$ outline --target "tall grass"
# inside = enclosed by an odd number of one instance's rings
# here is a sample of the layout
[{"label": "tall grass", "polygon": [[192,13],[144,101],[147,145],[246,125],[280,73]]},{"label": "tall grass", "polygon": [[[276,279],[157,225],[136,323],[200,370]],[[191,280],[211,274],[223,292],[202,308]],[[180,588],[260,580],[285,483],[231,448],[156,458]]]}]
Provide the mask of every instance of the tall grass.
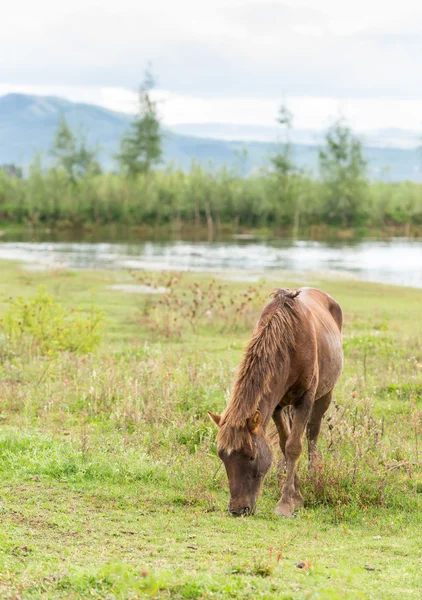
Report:
[{"label": "tall grass", "polygon": [[210,235],[222,228],[297,228],[317,225],[384,228],[389,227],[417,227],[422,225],[422,185],[414,182],[389,183],[385,182],[372,182],[367,185],[359,198],[353,198],[353,212],[340,205],[335,207],[324,183],[305,174],[293,173],[281,182],[276,173],[263,170],[245,178],[229,168],[211,171],[194,164],[189,173],[170,168],[130,179],[115,173],[89,174],[76,181],[69,181],[64,171],[56,168],[42,170],[40,163],[34,163],[25,179],[12,178],[0,170],[0,222],[17,224],[74,227],[85,225],[115,223],[125,225],[171,226],[177,230],[183,226],[206,227]]}]

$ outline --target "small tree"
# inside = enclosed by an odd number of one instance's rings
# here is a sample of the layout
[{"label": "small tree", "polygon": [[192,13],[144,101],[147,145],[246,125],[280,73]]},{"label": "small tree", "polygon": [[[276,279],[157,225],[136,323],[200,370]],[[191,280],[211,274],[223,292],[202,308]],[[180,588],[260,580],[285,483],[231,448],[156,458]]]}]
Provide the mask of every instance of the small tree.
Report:
[{"label": "small tree", "polygon": [[328,130],[325,138],[326,142],[325,148],[319,151],[319,162],[320,174],[324,185],[324,215],[328,221],[340,223],[345,227],[358,220],[364,203],[367,189],[367,162],[363,156],[361,143],[344,121],[340,119],[333,124]]},{"label": "small tree", "polygon": [[81,177],[88,173],[100,173],[101,169],[96,157],[96,151],[88,149],[84,139],[78,140],[69,127],[64,116],[62,115],[55,135],[50,153],[56,159],[56,164],[66,171],[70,181],[74,182]]},{"label": "small tree", "polygon": [[154,79],[149,69],[147,69],[139,92],[138,105],[138,112],[128,132],[121,141],[121,149],[117,159],[122,169],[129,175],[133,177],[139,174],[144,174],[149,173],[152,167],[161,161],[162,153],[162,137],[160,131],[160,121],[158,115],[156,103],[151,99],[151,92],[154,87]]},{"label": "small tree", "polygon": [[298,230],[300,218],[300,196],[297,191],[298,170],[293,160],[293,153],[291,141],[291,132],[293,125],[293,115],[286,105],[282,104],[279,110],[277,121],[282,129],[282,139],[277,153],[270,159],[273,166],[275,177],[277,203],[275,215],[276,219],[280,223],[292,225],[295,232]]},{"label": "small tree", "polygon": [[281,177],[285,177],[295,170],[295,166],[292,157],[292,151],[290,135],[293,124],[293,115],[286,105],[282,104],[279,110],[278,116],[276,120],[281,125],[283,133],[283,138],[281,147],[278,153],[271,158],[271,161],[275,170]]},{"label": "small tree", "polygon": [[12,163],[8,164],[4,164],[0,165],[0,171],[4,172],[7,176],[11,178],[22,179],[23,177],[23,172],[22,168]]}]

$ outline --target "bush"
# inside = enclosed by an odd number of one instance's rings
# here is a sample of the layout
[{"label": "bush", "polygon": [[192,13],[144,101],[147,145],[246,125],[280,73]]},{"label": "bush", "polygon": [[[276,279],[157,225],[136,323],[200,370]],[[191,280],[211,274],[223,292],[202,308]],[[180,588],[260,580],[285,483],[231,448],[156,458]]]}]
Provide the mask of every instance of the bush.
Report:
[{"label": "bush", "polygon": [[63,351],[85,353],[91,352],[100,342],[104,317],[104,313],[92,304],[88,314],[83,314],[80,309],[67,309],[49,295],[45,288],[40,287],[36,295],[28,301],[21,297],[11,298],[10,306],[0,323],[0,329],[14,348],[21,349],[28,343],[42,354],[52,354]]},{"label": "bush", "polygon": [[164,336],[168,338],[172,336],[180,337],[188,330],[197,333],[200,327],[208,326],[219,332],[248,331],[255,325],[257,314],[264,302],[268,300],[263,291],[262,281],[248,287],[244,292],[231,292],[229,286],[217,283],[214,279],[209,283],[197,282],[187,286],[183,280],[183,273],[155,273],[130,271],[131,276],[143,286],[162,293],[158,295],[156,301],[152,296],[143,307],[140,320],[143,327],[147,328],[159,336]]}]

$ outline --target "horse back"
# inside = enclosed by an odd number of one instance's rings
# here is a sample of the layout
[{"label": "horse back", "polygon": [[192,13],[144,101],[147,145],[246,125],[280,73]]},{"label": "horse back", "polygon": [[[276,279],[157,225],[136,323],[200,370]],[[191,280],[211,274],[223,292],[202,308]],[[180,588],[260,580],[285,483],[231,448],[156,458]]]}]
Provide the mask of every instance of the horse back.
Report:
[{"label": "horse back", "polygon": [[343,314],[340,305],[327,293],[317,289],[305,287],[306,288],[300,288],[300,298],[302,302],[311,312],[315,320],[318,321],[324,322],[326,326],[328,325],[327,318],[327,312],[331,315],[338,328],[340,334],[342,330],[343,320]]},{"label": "horse back", "polygon": [[314,366],[318,382],[317,398],[322,396],[333,388],[341,373],[343,366],[343,355],[341,335],[343,320],[342,310],[339,304],[327,293],[313,288],[301,288],[299,297],[304,308],[304,320],[309,338],[314,346],[315,358]]}]

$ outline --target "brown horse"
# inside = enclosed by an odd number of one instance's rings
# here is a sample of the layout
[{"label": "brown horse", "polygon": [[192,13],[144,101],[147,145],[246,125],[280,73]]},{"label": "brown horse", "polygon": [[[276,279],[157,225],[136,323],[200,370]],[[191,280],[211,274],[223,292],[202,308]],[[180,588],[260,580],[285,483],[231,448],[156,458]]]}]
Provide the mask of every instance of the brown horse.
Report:
[{"label": "brown horse", "polygon": [[265,430],[272,417],[276,425],[281,449],[286,461],[286,476],[281,498],[274,511],[278,515],[292,516],[295,509],[304,505],[296,472],[297,462],[301,454],[303,432],[307,429],[309,464],[313,469],[317,455],[317,441],[323,416],[331,402],[332,392],[343,368],[343,355],[341,338],[342,312],[338,303],[326,293],[312,288],[302,288],[298,290],[278,289],[272,295],[273,299],[264,309],[245,352],[228,405],[221,416],[209,413],[219,429],[217,439],[218,453],[226,468],[230,491],[229,512],[236,515],[246,515],[252,513],[264,478],[272,463],[272,454]]}]

